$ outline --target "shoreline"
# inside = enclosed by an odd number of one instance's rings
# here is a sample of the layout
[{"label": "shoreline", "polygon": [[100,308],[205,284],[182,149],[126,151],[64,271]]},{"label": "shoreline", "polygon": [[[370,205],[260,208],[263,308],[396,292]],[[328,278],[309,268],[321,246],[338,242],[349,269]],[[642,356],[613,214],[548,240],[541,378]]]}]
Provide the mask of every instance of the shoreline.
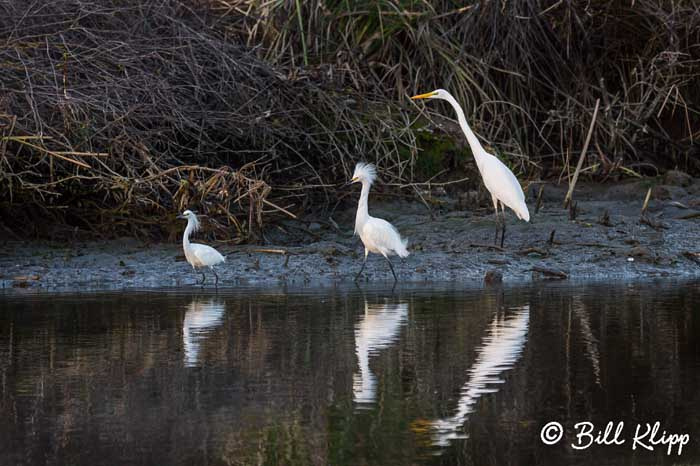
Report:
[{"label": "shoreline", "polygon": [[[403,261],[392,257],[400,282],[411,283],[438,282],[483,282],[487,273],[501,274],[504,283],[559,278],[532,271],[538,268],[564,273],[569,280],[623,280],[661,277],[686,279],[700,277],[700,256],[693,255],[699,251],[700,219],[693,207],[700,185],[698,181],[688,188],[657,186],[655,192],[672,193],[669,198],[651,200],[647,212],[648,223],[640,218],[641,201],[647,189],[643,181],[608,186],[602,193],[599,185],[576,188],[577,213],[576,220],[569,220],[569,212],[561,208],[564,187],[546,185],[542,209],[534,215],[534,202],[529,202],[532,215],[531,223],[519,222],[510,212],[504,250],[493,246],[494,220],[492,213],[466,210],[459,200],[446,198],[442,210],[432,212],[433,220],[423,204],[415,202],[370,203],[371,214],[391,221],[409,241],[410,256]],[[25,288],[50,291],[85,291],[190,287],[200,278],[184,260],[180,242],[147,244],[131,239],[55,244],[43,241],[7,241],[0,256],[0,289]],[[284,223],[267,237],[270,244],[262,246],[232,246],[215,244],[196,236],[192,240],[216,246],[226,257],[226,262],[217,268],[220,279],[219,287],[283,284],[316,284],[351,283],[361,264],[363,250],[358,238],[352,236],[354,206],[334,214],[332,221],[310,216],[285,229]],[[370,255],[361,283],[393,282],[388,265],[381,256]],[[213,288],[213,275],[207,274],[207,288]]]}]

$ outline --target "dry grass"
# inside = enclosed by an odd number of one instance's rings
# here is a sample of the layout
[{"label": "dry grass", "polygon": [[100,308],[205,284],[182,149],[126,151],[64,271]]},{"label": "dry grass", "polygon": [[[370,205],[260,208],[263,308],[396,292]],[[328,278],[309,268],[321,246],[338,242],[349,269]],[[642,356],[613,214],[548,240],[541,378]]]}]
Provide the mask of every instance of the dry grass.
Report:
[{"label": "dry grass", "polygon": [[346,176],[358,158],[377,162],[385,182],[406,187],[443,171],[434,181],[454,180],[473,167],[460,135],[452,139],[433,129],[440,113],[452,116],[449,108],[432,104],[422,113],[405,98],[414,93],[444,86],[457,96],[478,134],[522,177],[569,175],[573,155],[581,151],[597,98],[602,103],[582,173],[602,179],[629,174],[654,174],[670,166],[700,173],[696,140],[700,126],[700,5],[693,1],[637,0],[474,2],[458,7],[447,1],[384,1],[134,0],[54,0],[49,7],[42,2],[2,0],[0,6],[0,205],[5,223],[17,231],[29,223],[42,235],[49,225],[66,225],[96,234],[160,235],[171,232],[173,214],[187,206],[208,215],[218,237],[242,241],[257,237],[266,217],[294,215],[308,207],[312,193],[327,201],[336,198],[336,183]]},{"label": "dry grass", "polygon": [[[0,194],[5,218],[16,227],[34,223],[39,234],[49,224],[70,224],[96,234],[163,234],[176,213],[187,207],[209,214],[222,237],[243,241],[256,236],[267,212],[291,217],[298,210],[308,184],[329,187],[351,169],[355,157],[390,152],[402,139],[393,137],[400,118],[388,118],[387,125],[366,115],[385,112],[375,101],[351,100],[318,70],[276,69],[256,56],[254,49],[214,27],[218,18],[201,6],[196,13],[178,1],[152,2],[144,0],[124,3],[105,1],[61,0],[52,2],[50,13],[42,3],[8,2],[2,3],[2,29],[6,40],[0,46],[2,98],[0,102],[1,172]],[[273,182],[286,188],[272,199],[269,184]]]},{"label": "dry grass", "polygon": [[[383,93],[388,99],[401,100],[414,93],[442,87],[451,91],[464,106],[479,134],[515,166],[528,173],[568,169],[570,155],[581,150],[596,100],[602,99],[602,109],[590,156],[590,164],[598,164],[597,174],[610,174],[621,166],[649,174],[673,166],[697,172],[700,168],[695,140],[700,136],[700,3],[690,1],[640,0],[549,1],[529,0],[515,2],[475,1],[460,7],[449,1],[318,1],[298,2],[211,1],[224,15],[245,12],[245,29],[238,15],[230,28],[245,37],[249,44],[264,43],[259,55],[269,62],[290,66],[304,61],[335,64],[337,68],[354,71],[360,78],[351,81],[357,88]],[[441,112],[452,115],[446,107]]]}]

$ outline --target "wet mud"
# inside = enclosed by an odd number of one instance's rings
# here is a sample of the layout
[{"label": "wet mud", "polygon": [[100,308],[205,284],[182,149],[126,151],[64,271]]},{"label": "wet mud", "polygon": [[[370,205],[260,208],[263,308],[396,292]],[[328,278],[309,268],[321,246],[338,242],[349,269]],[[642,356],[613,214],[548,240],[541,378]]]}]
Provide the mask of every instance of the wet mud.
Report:
[{"label": "wet mud", "polygon": [[[427,205],[420,202],[384,202],[370,197],[370,214],[390,220],[409,241],[410,256],[403,261],[391,258],[402,282],[448,281],[500,282],[554,279],[630,279],[661,276],[680,277],[700,277],[700,181],[684,177],[661,180],[638,180],[606,185],[580,185],[575,192],[575,209],[562,208],[566,185],[544,184],[538,210],[535,214],[540,185],[531,185],[528,195],[531,223],[521,222],[508,213],[506,241],[503,248],[494,245],[495,221],[493,213],[469,193],[456,197],[432,197]],[[0,288],[18,290],[84,290],[196,286],[201,277],[184,260],[180,242],[147,244],[131,239],[114,241],[56,244],[34,241],[25,242],[7,241],[0,252]],[[363,249],[359,239],[353,236],[354,206],[330,215],[314,215],[277,225],[265,234],[268,244],[256,246],[233,246],[210,243],[195,236],[193,240],[212,244],[226,256],[226,263],[217,268],[220,287],[268,283],[319,284],[335,282],[352,282],[361,265]],[[359,283],[393,282],[389,266],[381,256],[371,255]],[[642,215],[644,200],[649,187],[653,194],[646,210]],[[207,286],[213,287],[215,277],[207,272]]]}]

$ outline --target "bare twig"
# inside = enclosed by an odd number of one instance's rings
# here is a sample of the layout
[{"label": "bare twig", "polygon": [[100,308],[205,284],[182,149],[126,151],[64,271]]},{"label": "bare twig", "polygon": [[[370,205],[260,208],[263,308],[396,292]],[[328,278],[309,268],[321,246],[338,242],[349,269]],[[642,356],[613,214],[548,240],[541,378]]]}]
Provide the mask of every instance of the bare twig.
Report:
[{"label": "bare twig", "polygon": [[570,182],[569,188],[565,197],[564,205],[565,209],[569,204],[572,198],[573,192],[581,170],[588,148],[595,124],[598,112],[600,101],[599,97],[596,101],[592,119],[588,131],[583,148],[580,155],[573,177]]},{"label": "bare twig", "polygon": [[652,189],[653,188],[649,188],[646,194],[641,211],[640,215],[642,218],[645,214],[651,197]]}]

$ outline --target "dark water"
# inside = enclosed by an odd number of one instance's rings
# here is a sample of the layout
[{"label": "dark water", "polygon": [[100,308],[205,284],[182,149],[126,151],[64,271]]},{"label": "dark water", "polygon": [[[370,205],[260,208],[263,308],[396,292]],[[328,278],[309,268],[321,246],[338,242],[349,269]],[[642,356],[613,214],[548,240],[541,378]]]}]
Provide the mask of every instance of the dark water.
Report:
[{"label": "dark water", "polygon": [[[643,283],[609,286],[604,284],[542,285],[496,289],[433,288],[365,289],[219,291],[218,295],[183,291],[49,296],[0,296],[0,465],[43,464],[221,464],[382,464],[681,464],[700,463],[700,284]],[[658,421],[665,432],[690,435],[680,457],[660,444],[652,451],[632,447],[635,425]],[[623,445],[573,449],[576,422],[589,421],[601,430],[608,421],[624,422]],[[564,439],[552,447],[540,440],[541,428],[552,420],[564,425]]]}]

